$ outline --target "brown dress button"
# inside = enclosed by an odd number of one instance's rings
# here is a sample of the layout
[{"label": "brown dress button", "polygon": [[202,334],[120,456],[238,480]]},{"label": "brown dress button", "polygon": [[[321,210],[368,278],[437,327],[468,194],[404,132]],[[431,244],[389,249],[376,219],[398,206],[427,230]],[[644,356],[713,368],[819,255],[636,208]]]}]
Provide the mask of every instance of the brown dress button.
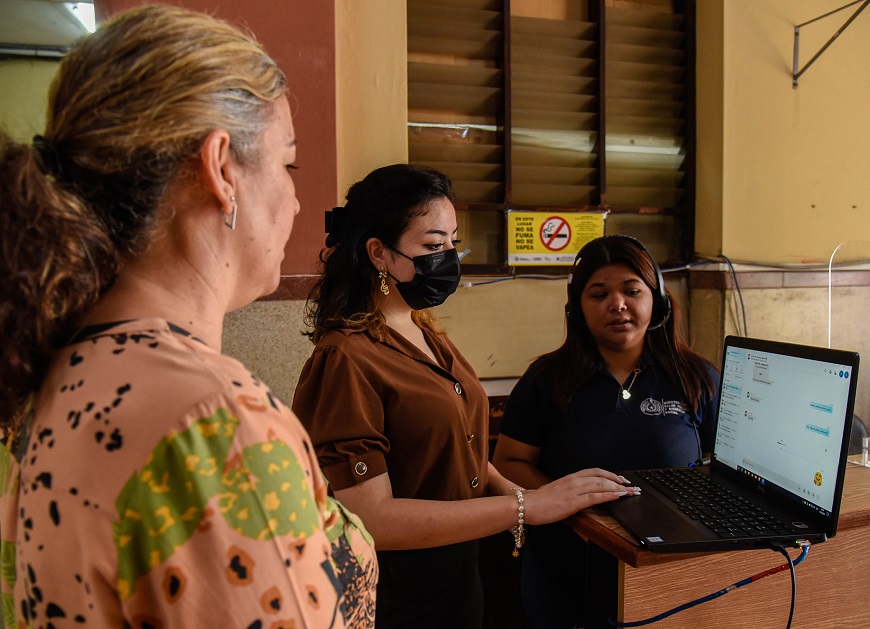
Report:
[{"label": "brown dress button", "polygon": [[366,474],[367,470],[367,465],[363,462],[359,462],[355,465],[354,469],[357,475],[362,476]]},{"label": "brown dress button", "polygon": [[479,481],[478,477],[474,477],[472,480],[471,478],[470,485],[473,489],[474,488],[478,487],[479,483]]},{"label": "brown dress button", "polygon": [[457,394],[461,395],[462,393],[462,388],[460,383],[456,382],[454,385],[454,389]]},{"label": "brown dress button", "polygon": [[467,439],[469,443],[471,443],[476,435],[472,434],[471,435],[467,435]]}]

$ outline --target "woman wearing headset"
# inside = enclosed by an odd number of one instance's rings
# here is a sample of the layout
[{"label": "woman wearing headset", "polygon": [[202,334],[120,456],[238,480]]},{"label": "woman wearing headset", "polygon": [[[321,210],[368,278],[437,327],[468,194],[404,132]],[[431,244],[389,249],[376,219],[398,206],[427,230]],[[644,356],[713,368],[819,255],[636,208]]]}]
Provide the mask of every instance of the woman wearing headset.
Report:
[{"label": "woman wearing headset", "polygon": [[[712,449],[719,376],[713,365],[684,344],[661,272],[645,246],[628,236],[605,236],[587,243],[577,256],[568,285],[567,336],[561,347],[535,360],[511,393],[503,418],[493,462],[500,473],[530,489],[580,469],[596,466],[614,470],[687,466]],[[567,526],[557,523],[531,529],[523,561],[522,587],[524,604],[532,627],[574,627],[582,618],[585,554],[585,543]]]},{"label": "woman wearing headset", "polygon": [[430,311],[457,290],[461,272],[457,253],[458,227],[451,181],[436,170],[396,163],[375,170],[349,188],[346,205],[330,212],[327,248],[321,255],[324,270],[308,302],[308,317],[316,347],[301,373],[292,408],[310,432],[320,465],[337,499],[360,516],[375,542],[378,566],[376,629],[480,629],[483,625],[483,593],[478,572],[478,539],[517,526],[513,551],[519,554],[525,522],[555,523],[580,509],[636,492],[617,476],[603,470],[579,471],[524,493],[488,463],[486,438],[487,398],[469,362],[456,350]]}]

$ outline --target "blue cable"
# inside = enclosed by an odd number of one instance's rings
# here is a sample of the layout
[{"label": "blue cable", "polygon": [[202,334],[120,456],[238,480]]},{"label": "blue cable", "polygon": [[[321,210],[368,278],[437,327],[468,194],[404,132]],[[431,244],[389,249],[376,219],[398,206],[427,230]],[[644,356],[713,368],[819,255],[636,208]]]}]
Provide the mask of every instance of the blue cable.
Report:
[{"label": "blue cable", "polygon": [[810,545],[807,541],[801,544],[801,554],[793,561],[746,578],[735,583],[721,590],[699,598],[647,619],[638,621],[626,622],[619,622],[613,619],[608,620],[611,627],[637,627],[653,623],[690,608],[722,596],[732,591],[783,570],[797,566],[805,559],[809,551]]}]

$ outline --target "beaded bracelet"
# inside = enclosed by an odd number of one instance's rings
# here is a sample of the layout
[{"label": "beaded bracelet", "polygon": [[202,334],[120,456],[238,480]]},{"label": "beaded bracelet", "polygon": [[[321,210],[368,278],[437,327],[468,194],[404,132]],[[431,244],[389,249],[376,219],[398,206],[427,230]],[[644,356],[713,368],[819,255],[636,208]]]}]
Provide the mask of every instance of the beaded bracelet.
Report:
[{"label": "beaded bracelet", "polygon": [[513,557],[519,557],[519,550],[524,544],[525,539],[524,532],[524,503],[523,490],[519,488],[511,488],[510,491],[515,494],[518,502],[518,526],[512,527],[511,531],[514,536],[515,543],[515,547],[512,553]]}]

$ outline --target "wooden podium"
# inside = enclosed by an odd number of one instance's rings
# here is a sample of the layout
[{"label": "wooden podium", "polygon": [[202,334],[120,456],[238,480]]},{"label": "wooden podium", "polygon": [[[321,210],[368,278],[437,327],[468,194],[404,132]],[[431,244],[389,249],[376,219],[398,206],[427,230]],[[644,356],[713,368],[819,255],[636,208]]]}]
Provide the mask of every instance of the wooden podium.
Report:
[{"label": "wooden podium", "polygon": [[[659,614],[679,605],[720,590],[740,580],[785,562],[782,554],[769,550],[748,550],[716,553],[662,554],[644,550],[600,507],[573,516],[568,522],[577,533],[590,542],[587,564],[587,580],[585,629],[607,628],[610,617],[625,622],[639,621]],[[870,490],[870,468],[851,464],[847,470],[838,531],[835,537],[823,543],[812,546],[806,559],[796,567],[797,597],[792,628],[870,627]],[[649,625],[661,629],[694,627],[737,628],[786,627],[791,599],[790,573],[786,570]],[[794,559],[800,552],[795,548],[790,553]]]}]

